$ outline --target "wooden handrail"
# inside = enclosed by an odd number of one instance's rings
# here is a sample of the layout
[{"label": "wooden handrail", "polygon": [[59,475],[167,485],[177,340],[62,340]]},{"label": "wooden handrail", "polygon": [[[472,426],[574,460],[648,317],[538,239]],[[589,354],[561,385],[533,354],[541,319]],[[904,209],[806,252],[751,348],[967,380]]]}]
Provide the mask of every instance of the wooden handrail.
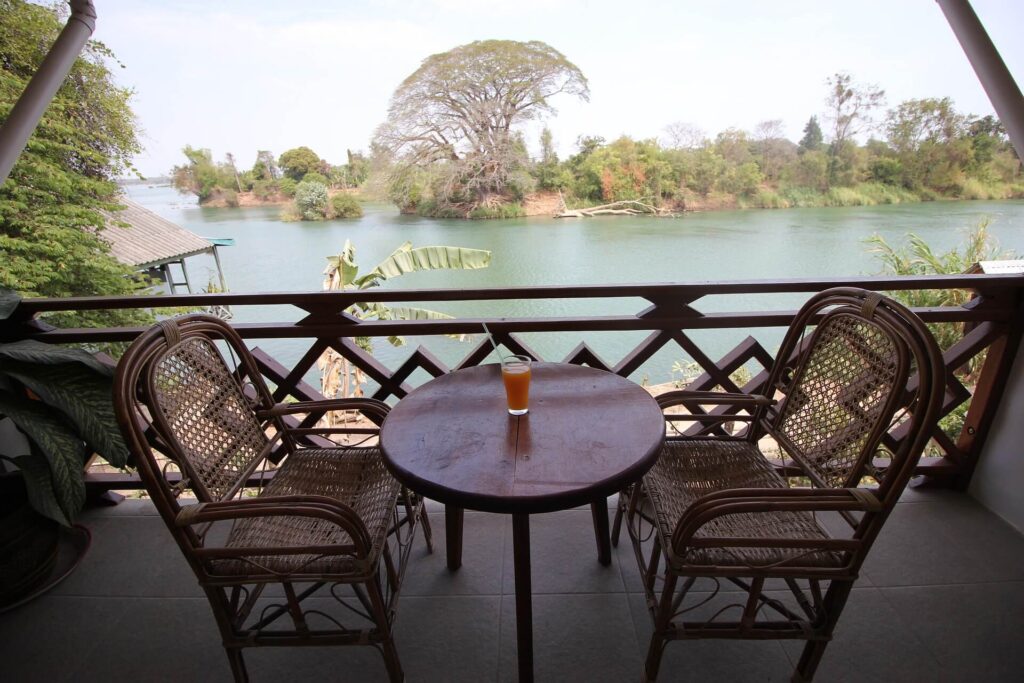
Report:
[{"label": "wooden handrail", "polygon": [[[606,363],[582,341],[561,361],[591,365],[628,377],[665,345],[677,345],[704,369],[688,388],[704,391],[722,389],[756,394],[767,373],[753,370],[754,377],[744,387],[736,387],[728,376],[740,366],[770,368],[773,354],[749,335],[721,358],[712,358],[690,337],[693,330],[737,330],[789,326],[796,310],[729,311],[717,300],[712,306],[697,305],[704,297],[818,292],[836,286],[857,286],[875,291],[965,289],[976,295],[967,304],[913,309],[927,323],[965,323],[963,336],[945,352],[947,391],[941,414],[948,415],[969,399],[971,405],[960,438],[950,438],[936,425],[932,433],[940,456],[924,458],[916,471],[957,487],[965,486],[983,445],[984,435],[1002,396],[1003,385],[993,379],[1007,372],[1018,345],[1011,342],[1021,334],[1024,275],[975,275],[863,277],[463,289],[375,289],[353,292],[293,292],[122,297],[91,297],[23,300],[9,320],[0,322],[0,338],[7,340],[30,338],[52,343],[94,343],[131,341],[145,330],[137,327],[111,328],[53,329],[37,316],[48,312],[186,306],[230,305],[234,308],[288,304],[300,310],[289,321],[287,312],[276,322],[235,323],[234,328],[245,339],[307,339],[310,345],[292,367],[285,367],[259,349],[254,349],[259,371],[275,386],[274,399],[317,400],[317,391],[301,382],[325,349],[332,347],[377,384],[372,397],[383,401],[402,397],[414,388],[407,381],[414,372],[425,371],[432,376],[485,362],[492,348],[482,341],[450,368],[423,347],[417,348],[396,367],[388,367],[354,343],[353,337],[422,336],[480,333],[485,321],[498,342],[517,353],[535,354],[518,335],[522,333],[636,331],[649,333],[616,363]],[[458,317],[444,320],[359,320],[344,313],[353,302],[410,302],[536,300],[548,299],[634,299],[636,311],[601,316],[583,315]],[[959,366],[986,352],[983,378],[973,396],[954,374]],[[738,409],[717,407],[706,412],[716,420],[697,420],[693,430],[711,434]],[[100,476],[89,485],[97,491],[118,485]],[[887,434],[885,443],[892,446],[902,437],[898,428]],[[692,407],[703,416],[704,407]],[[124,488],[133,487],[127,477]]]}]

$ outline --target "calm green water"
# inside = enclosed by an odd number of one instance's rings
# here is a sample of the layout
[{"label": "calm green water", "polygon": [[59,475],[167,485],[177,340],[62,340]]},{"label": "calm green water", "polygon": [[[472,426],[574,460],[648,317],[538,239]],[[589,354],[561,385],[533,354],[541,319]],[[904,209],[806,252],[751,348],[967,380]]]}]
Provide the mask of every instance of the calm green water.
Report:
[{"label": "calm green water", "polygon": [[[401,215],[390,205],[367,205],[362,219],[316,223],[285,223],[278,220],[279,208],[220,209],[200,208],[170,187],[128,187],[130,198],[202,236],[235,238],[236,246],[220,250],[229,289],[236,292],[302,291],[319,290],[326,255],[338,252],[347,238],[356,246],[358,263],[367,271],[407,239],[417,246],[445,244],[492,250],[492,266],[480,271],[414,273],[385,284],[393,288],[472,287],[622,283],[866,275],[880,272],[880,264],[864,245],[865,238],[875,233],[897,242],[913,231],[939,251],[961,243],[964,231],[986,218],[1003,247],[1024,254],[1024,201],[983,202],[946,202],[874,207],[738,211],[692,214],[676,219],[610,217],[575,220],[535,218],[494,221],[440,220]],[[528,316],[629,314],[644,308],[644,301],[623,299],[440,303],[434,307],[454,315]],[[434,338],[410,341],[400,350],[379,344],[374,353],[393,368],[421,341],[443,360],[453,364],[473,347],[469,344]],[[692,336],[711,356],[720,356],[748,334],[754,334],[772,351],[780,338],[778,331],[697,332]],[[697,303],[699,310],[777,309],[797,306],[803,297],[708,298]],[[589,333],[585,339],[610,365],[619,361],[645,333]],[[580,334],[531,334],[525,340],[546,359],[560,360],[582,340]],[[647,375],[652,382],[668,381],[672,364],[685,356],[680,349],[665,349],[649,361],[634,379]],[[292,306],[236,309],[236,321],[277,321],[298,319],[299,314]],[[297,360],[309,343],[271,340],[258,343],[287,366]],[[204,283],[214,273],[212,260],[199,257],[188,260],[192,282]]]}]

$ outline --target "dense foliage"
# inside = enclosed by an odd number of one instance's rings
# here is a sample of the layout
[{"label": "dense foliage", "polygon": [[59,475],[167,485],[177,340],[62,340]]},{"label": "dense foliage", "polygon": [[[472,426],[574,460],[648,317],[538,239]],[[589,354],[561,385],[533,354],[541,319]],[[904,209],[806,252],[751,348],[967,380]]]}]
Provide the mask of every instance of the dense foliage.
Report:
[{"label": "dense foliage", "polygon": [[227,154],[224,162],[214,163],[210,150],[186,147],[182,150],[187,162],[172,169],[172,182],[180,192],[195,195],[203,205],[239,206],[248,194],[256,202],[286,203],[283,217],[287,220],[322,220],[326,218],[362,216],[362,210],[356,199],[346,196],[334,202],[340,191],[364,185],[370,174],[370,161],[361,153],[346,149],[347,163],[333,166],[306,146],[286,150],[277,160],[269,150],[259,150],[253,168],[239,173],[232,154]]},{"label": "dense foliage", "polygon": [[[959,274],[969,271],[975,264],[985,261],[1019,258],[1014,252],[1002,249],[996,240],[988,231],[987,219],[968,232],[962,243],[944,252],[936,252],[925,240],[914,234],[908,234],[905,243],[893,245],[877,234],[868,239],[869,249],[882,261],[884,274],[909,276]],[[889,295],[910,307],[963,306],[975,295],[973,291],[960,289],[935,289],[931,290],[902,290],[889,292]],[[948,350],[965,335],[965,323],[928,323],[929,327],[942,351]],[[970,404],[970,399],[960,405],[939,422],[940,427],[954,442],[960,437]],[[954,371],[973,394],[987,353],[982,351]]]},{"label": "dense foliage", "polygon": [[[610,142],[596,136],[579,136],[576,154],[559,161],[550,131],[544,127],[539,140],[539,156],[531,162],[524,161],[525,145],[513,130],[505,139],[515,161],[505,165],[501,191],[467,160],[484,156],[471,140],[452,133],[459,120],[431,97],[442,97],[453,108],[463,94],[455,89],[462,75],[451,62],[458,62],[465,47],[432,57],[397,90],[388,122],[378,131],[374,156],[387,170],[388,197],[404,210],[432,216],[480,218],[519,215],[525,195],[534,189],[560,192],[570,205],[581,206],[640,199],[668,211],[723,208],[869,205],[945,198],[996,199],[1024,196],[1020,162],[998,121],[991,116],[977,117],[957,112],[950,98],[909,100],[885,111],[883,90],[874,85],[858,83],[842,72],[827,79],[822,114],[809,116],[798,144],[786,139],[781,120],[764,120],[751,132],[729,128],[711,138],[692,125],[679,122],[668,125],[662,140],[621,137]],[[486,81],[480,70],[491,68],[500,60],[480,57],[489,42],[472,44],[480,63],[473,66],[475,78]],[[465,98],[479,92],[467,87]],[[454,82],[440,82],[449,74]]]},{"label": "dense foliage", "polygon": [[[131,91],[114,84],[108,65],[113,56],[102,43],[91,41],[72,68],[5,183],[0,188],[0,288],[8,288],[30,297],[82,296],[103,294],[128,295],[147,287],[132,270],[109,255],[109,245],[102,237],[102,231],[120,229],[109,225],[104,213],[118,209],[119,190],[113,178],[132,169],[130,159],[140,150],[136,121],[130,107]],[[0,120],[5,119],[63,26],[53,10],[16,0],[0,0]],[[49,319],[56,324],[107,325],[147,319],[145,314],[126,311],[108,311],[58,315]]]}]

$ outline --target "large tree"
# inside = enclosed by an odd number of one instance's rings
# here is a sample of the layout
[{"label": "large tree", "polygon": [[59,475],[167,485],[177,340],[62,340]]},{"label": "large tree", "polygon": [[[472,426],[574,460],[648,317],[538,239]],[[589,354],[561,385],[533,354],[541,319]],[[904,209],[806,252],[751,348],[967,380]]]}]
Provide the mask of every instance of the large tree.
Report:
[{"label": "large tree", "polygon": [[[118,209],[119,189],[113,179],[131,169],[131,158],[140,150],[136,121],[130,107],[131,91],[115,84],[107,64],[113,57],[105,45],[91,40],[63,83],[5,183],[0,188],[0,287],[18,290],[22,295],[51,297],[133,293],[144,286],[132,269],[119,263],[110,255],[108,243],[102,238],[102,230],[114,230],[102,212]],[[5,119],[63,26],[53,9],[15,0],[0,0],[0,121]],[[127,312],[107,311],[65,315],[54,322],[81,325],[110,324],[140,317]]]},{"label": "large tree", "polygon": [[323,162],[313,150],[305,146],[288,150],[281,154],[278,164],[284,175],[293,179],[297,182],[301,181],[307,173],[321,171]]},{"label": "large tree", "polygon": [[949,191],[955,189],[963,179],[963,172],[972,159],[972,144],[967,137],[968,127],[968,118],[956,112],[952,100],[948,97],[905,100],[887,114],[886,131],[889,143],[895,151],[901,164],[903,184],[912,189],[925,186],[941,191]]},{"label": "large tree", "polygon": [[447,163],[452,174],[445,186],[447,192],[479,198],[506,192],[512,174],[525,164],[525,148],[515,130],[517,124],[555,112],[550,100],[561,93],[589,99],[588,83],[580,69],[554,48],[540,41],[523,42],[500,40],[474,42],[428,57],[417,70],[403,81],[393,95],[386,120],[377,130],[375,143],[390,154],[400,165],[430,166],[437,163]]},{"label": "large tree", "polygon": [[848,73],[837,73],[827,79],[828,91],[826,99],[826,119],[831,126],[829,181],[834,182],[842,169],[847,143],[859,133],[870,129],[874,125],[873,112],[884,105],[885,95],[883,90],[874,85],[856,83]]},{"label": "large tree", "polygon": [[801,152],[818,150],[822,147],[823,141],[823,135],[816,116],[812,115],[803,129],[804,134],[798,144]]}]

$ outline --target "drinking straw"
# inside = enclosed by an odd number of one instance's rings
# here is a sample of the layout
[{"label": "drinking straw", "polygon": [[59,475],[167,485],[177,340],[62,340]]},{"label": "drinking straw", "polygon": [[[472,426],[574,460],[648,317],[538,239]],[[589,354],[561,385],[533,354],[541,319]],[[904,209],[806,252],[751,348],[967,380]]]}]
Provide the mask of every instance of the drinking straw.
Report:
[{"label": "drinking straw", "polygon": [[504,362],[504,357],[496,343],[493,337],[488,328],[486,323],[482,323],[484,329],[491,343],[501,362]]}]

